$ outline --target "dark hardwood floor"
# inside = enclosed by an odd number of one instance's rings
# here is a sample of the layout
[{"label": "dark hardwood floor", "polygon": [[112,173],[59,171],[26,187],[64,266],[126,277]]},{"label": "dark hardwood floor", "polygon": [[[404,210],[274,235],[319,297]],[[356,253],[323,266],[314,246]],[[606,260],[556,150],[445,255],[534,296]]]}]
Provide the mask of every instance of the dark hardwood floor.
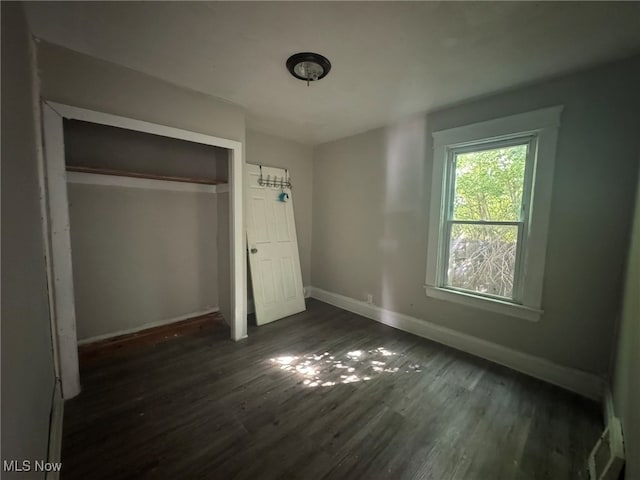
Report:
[{"label": "dark hardwood floor", "polygon": [[249,331],[249,338],[236,344],[228,340],[228,330],[222,325],[160,343],[95,359],[81,369],[82,394],[65,404],[62,479],[307,479],[431,479],[435,480],[586,479],[586,458],[602,427],[598,406],[578,396],[510,370],[399,331],[311,299],[306,312]]}]

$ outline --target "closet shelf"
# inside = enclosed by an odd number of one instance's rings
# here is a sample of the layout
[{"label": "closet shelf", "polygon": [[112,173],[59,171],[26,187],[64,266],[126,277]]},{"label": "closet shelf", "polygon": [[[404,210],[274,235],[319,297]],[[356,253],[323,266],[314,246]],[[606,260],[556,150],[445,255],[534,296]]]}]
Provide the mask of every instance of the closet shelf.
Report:
[{"label": "closet shelf", "polygon": [[65,169],[69,172],[75,172],[96,174],[118,176],[127,177],[148,179],[170,181],[174,182],[191,183],[209,185],[227,184],[227,181],[204,178],[197,178],[177,176],[158,175],[152,174],[126,171],[91,167],[67,165]]}]

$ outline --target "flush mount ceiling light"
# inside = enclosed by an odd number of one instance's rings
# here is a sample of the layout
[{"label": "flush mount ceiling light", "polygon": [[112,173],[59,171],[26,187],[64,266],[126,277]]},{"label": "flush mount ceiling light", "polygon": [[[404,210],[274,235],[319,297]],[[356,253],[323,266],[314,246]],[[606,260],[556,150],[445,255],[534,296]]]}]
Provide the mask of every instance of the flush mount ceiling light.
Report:
[{"label": "flush mount ceiling light", "polygon": [[307,82],[307,86],[311,82],[324,78],[329,72],[331,68],[331,64],[327,58],[319,54],[308,52],[293,54],[286,62],[287,70],[296,78]]}]

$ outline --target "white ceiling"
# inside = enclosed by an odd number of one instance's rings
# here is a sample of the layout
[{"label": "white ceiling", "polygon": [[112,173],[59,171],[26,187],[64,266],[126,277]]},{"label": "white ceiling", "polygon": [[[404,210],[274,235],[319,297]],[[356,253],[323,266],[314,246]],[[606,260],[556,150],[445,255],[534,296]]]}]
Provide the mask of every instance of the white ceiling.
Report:
[{"label": "white ceiling", "polygon": [[[464,2],[283,2],[143,3],[46,2],[26,4],[33,34],[42,39],[237,103],[246,108],[248,128],[312,144],[321,143],[377,127],[408,114],[430,109],[632,54],[640,49],[640,2],[533,3],[523,2],[468,3]],[[291,54],[302,51],[315,51],[329,58],[334,68],[326,78],[310,86],[290,76],[283,64]]]}]

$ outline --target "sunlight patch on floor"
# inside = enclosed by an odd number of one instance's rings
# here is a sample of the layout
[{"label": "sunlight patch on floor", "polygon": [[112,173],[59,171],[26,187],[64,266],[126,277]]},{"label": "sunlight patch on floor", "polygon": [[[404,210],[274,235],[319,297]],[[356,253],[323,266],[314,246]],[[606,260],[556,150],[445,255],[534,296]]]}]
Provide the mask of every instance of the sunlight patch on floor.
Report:
[{"label": "sunlight patch on floor", "polygon": [[402,370],[392,365],[396,353],[383,347],[369,350],[356,350],[350,351],[343,355],[332,354],[328,352],[318,354],[314,353],[303,355],[284,355],[269,359],[273,366],[287,372],[298,375],[302,378],[301,384],[308,387],[329,387],[341,384],[346,384],[370,381],[380,374],[417,373],[422,371],[419,364],[412,364]]}]

